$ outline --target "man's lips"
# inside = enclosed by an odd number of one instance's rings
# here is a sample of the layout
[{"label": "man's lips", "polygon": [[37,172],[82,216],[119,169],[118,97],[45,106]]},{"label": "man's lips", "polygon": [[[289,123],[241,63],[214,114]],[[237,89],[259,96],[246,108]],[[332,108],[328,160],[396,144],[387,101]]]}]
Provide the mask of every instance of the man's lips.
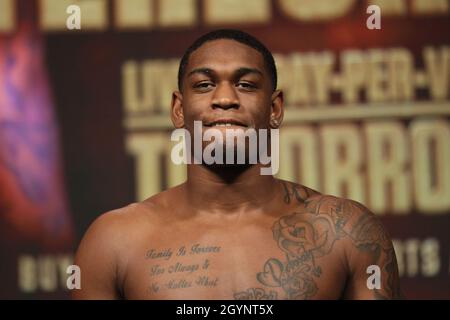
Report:
[{"label": "man's lips", "polygon": [[248,127],[246,124],[239,120],[226,118],[221,118],[223,119],[218,119],[211,121],[205,123],[204,126],[209,127],[230,127],[235,126],[244,127]]}]

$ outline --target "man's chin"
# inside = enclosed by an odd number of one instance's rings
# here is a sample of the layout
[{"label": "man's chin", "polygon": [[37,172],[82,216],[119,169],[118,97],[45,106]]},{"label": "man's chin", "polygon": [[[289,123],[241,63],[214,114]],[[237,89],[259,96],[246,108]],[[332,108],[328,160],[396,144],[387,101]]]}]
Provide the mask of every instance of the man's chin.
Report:
[{"label": "man's chin", "polygon": [[231,168],[236,168],[240,167],[244,169],[255,165],[256,164],[243,163],[245,164],[232,163],[228,164],[226,163],[220,164],[222,163],[215,163],[211,164],[203,163],[204,166],[214,168],[224,168],[222,169]]},{"label": "man's chin", "polygon": [[[220,176],[227,177],[230,182],[237,177],[247,171],[252,167],[256,165],[252,164],[203,164],[205,168],[206,168],[210,171]],[[224,179],[227,180],[227,178]]]}]

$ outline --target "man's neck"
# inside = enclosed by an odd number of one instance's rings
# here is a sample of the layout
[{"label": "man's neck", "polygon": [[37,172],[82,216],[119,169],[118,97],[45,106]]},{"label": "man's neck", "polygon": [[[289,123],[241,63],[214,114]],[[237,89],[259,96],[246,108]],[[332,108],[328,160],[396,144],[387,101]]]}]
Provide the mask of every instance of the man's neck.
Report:
[{"label": "man's neck", "polygon": [[277,194],[278,186],[278,181],[272,175],[260,175],[260,165],[254,165],[246,167],[239,166],[231,167],[211,168],[201,165],[188,165],[188,177],[185,191],[187,201],[190,207],[195,210],[222,213],[244,212],[261,208],[267,206],[274,198]]}]

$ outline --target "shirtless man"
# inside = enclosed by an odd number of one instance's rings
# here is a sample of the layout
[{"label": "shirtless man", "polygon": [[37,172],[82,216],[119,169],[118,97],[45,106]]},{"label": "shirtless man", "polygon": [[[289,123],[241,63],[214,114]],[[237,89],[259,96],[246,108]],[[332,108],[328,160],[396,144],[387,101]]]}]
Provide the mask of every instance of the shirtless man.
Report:
[{"label": "shirtless man", "polygon": [[[75,262],[81,269],[81,289],[72,291],[75,299],[388,299],[400,297],[398,270],[392,242],[378,219],[362,205],[354,201],[322,194],[307,187],[260,174],[261,165],[209,165],[204,164],[188,164],[188,177],[186,182],[143,201],[101,215],[88,229],[78,249]],[[173,93],[171,117],[175,128],[185,128],[193,134],[193,120],[204,121],[204,130],[220,122],[232,123],[232,127],[277,128],[281,123],[283,116],[283,95],[276,87],[277,76],[272,54],[257,40],[241,31],[219,30],[199,38],[187,51],[180,64],[179,90]],[[378,272],[379,281],[367,279]]]}]

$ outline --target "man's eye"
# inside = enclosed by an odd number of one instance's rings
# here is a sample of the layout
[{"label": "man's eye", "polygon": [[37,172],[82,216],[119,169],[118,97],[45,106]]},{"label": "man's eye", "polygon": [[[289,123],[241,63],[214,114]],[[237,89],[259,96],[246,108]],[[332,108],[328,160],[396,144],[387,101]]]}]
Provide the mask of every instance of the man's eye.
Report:
[{"label": "man's eye", "polygon": [[257,87],[254,84],[246,82],[240,82],[235,86],[245,89],[254,89]]},{"label": "man's eye", "polygon": [[213,83],[209,82],[200,82],[202,83],[198,83],[194,85],[194,88],[203,90],[212,88],[214,85]]}]

